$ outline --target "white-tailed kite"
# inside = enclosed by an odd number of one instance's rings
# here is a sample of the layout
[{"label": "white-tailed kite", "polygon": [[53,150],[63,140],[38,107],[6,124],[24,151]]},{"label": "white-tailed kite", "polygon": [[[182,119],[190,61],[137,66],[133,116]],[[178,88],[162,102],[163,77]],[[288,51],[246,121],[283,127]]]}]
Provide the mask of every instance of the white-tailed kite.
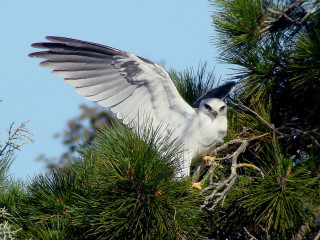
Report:
[{"label": "white-tailed kite", "polygon": [[159,65],[147,59],[116,49],[106,46],[74,39],[59,37],[46,37],[49,42],[31,44],[33,47],[48,49],[44,51],[32,53],[28,56],[47,59],[39,64],[53,69],[52,73],[64,78],[64,82],[74,86],[76,92],[83,95],[89,100],[94,101],[104,107],[109,107],[114,114],[126,124],[141,128],[145,122],[144,115],[151,119],[154,129],[161,124],[165,124],[167,133],[171,134],[171,138],[182,142],[186,152],[180,167],[181,171],[176,175],[180,177],[189,176],[192,158],[202,153],[222,140],[226,134],[227,128],[227,106],[222,100],[237,83],[229,82],[217,88],[211,90],[198,99],[193,107],[186,103],[178,92],[167,71]]}]

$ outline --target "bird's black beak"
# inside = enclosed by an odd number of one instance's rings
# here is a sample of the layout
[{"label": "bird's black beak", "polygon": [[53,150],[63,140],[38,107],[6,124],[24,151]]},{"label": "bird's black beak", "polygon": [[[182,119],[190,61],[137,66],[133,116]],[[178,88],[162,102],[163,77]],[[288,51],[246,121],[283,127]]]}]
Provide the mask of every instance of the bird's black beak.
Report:
[{"label": "bird's black beak", "polygon": [[214,110],[210,112],[215,116],[215,119],[219,113],[216,111]]}]

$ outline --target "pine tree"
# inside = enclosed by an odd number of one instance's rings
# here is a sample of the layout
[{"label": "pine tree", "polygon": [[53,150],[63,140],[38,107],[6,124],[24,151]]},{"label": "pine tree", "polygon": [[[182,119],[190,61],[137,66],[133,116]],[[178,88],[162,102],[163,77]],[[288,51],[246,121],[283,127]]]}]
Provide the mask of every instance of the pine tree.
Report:
[{"label": "pine tree", "polygon": [[179,151],[167,138],[162,136],[160,128],[155,131],[148,129],[138,135],[121,124],[116,123],[111,126],[101,129],[97,134],[96,142],[79,150],[81,158],[73,161],[67,168],[61,168],[56,170],[49,176],[40,175],[34,178],[28,188],[28,193],[20,196],[19,203],[11,213],[10,223],[20,230],[17,234],[18,238],[25,239],[185,239],[200,238],[202,234],[200,230],[203,224],[197,191],[190,189],[190,182],[187,178],[184,182],[174,180]]},{"label": "pine tree", "polygon": [[[218,34],[215,42],[220,49],[220,60],[233,65],[236,70],[232,78],[238,82],[237,90],[227,99],[229,127],[225,142],[208,153],[216,158],[204,166],[200,160],[195,160],[191,177],[179,182],[175,181],[174,175],[179,157],[179,150],[161,136],[161,128],[136,134],[117,122],[96,132],[93,141],[87,142],[79,149],[71,140],[72,151],[76,149],[80,155],[63,168],[55,169],[50,176],[39,175],[28,184],[27,191],[20,191],[5,200],[2,196],[1,204],[6,207],[6,219],[19,239],[319,239],[320,193],[320,131],[319,72],[320,68],[319,53],[320,16],[319,1],[306,1],[211,0],[216,11],[212,17],[213,24]],[[205,66],[200,66],[198,71],[188,70],[181,72],[171,71],[171,75],[181,95],[191,104],[213,84],[212,73],[206,74]],[[77,139],[84,128],[79,124],[70,133],[71,139]],[[201,190],[190,188],[193,181],[201,182]]]},{"label": "pine tree", "polygon": [[[234,150],[231,166],[235,168],[233,181],[226,182],[222,189],[233,186],[225,197],[224,201],[217,202],[217,194],[213,194],[205,206],[212,210],[212,219],[220,219],[212,223],[211,236],[221,239],[249,238],[254,239],[295,239],[312,238],[318,234],[319,224],[318,220],[320,201],[319,176],[319,155],[320,151],[319,136],[320,117],[319,110],[319,91],[320,81],[318,75],[320,70],[319,57],[319,1],[297,1],[217,0],[212,2],[217,10],[212,17],[214,26],[219,34],[215,41],[220,48],[220,59],[237,67],[233,78],[241,83],[231,103],[228,142],[223,145],[228,154]],[[221,152],[221,156],[226,156],[226,152]]]}]

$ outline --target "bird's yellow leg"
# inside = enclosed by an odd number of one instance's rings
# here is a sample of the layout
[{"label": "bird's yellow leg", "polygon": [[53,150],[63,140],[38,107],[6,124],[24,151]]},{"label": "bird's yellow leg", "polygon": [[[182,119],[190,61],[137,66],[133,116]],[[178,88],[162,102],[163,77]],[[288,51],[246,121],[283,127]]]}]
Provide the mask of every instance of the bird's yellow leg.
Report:
[{"label": "bird's yellow leg", "polygon": [[[210,151],[208,151],[204,152],[202,155],[201,153],[202,161],[202,165],[207,165],[208,162],[212,162],[215,161],[216,157],[214,156],[207,156],[206,154],[210,153],[208,152]],[[195,188],[199,190],[201,190],[202,189],[201,182],[196,182],[192,184],[191,188]]]},{"label": "bird's yellow leg", "polygon": [[205,165],[209,162],[213,162],[214,161],[216,157],[214,156],[210,156],[208,155],[212,149],[209,149],[205,151],[199,156],[202,157],[203,163],[203,165]]}]

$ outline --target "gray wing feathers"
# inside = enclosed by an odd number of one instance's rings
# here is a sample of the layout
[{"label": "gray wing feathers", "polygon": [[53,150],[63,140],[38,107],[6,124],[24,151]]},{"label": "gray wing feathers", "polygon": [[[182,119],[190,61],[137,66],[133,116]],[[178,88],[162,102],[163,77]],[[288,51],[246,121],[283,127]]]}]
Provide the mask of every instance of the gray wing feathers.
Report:
[{"label": "gray wing feathers", "polygon": [[122,90],[115,94],[111,96],[100,101],[99,102],[100,105],[107,107],[111,107],[115,106],[121,102],[125,100],[131,96],[136,88],[136,86],[131,86],[127,88]]},{"label": "gray wing feathers", "polygon": [[102,58],[101,56],[97,57],[98,56],[91,56],[90,52],[85,55],[80,54],[76,55],[75,53],[66,53],[63,55],[60,54],[62,53],[43,51],[45,52],[38,52],[29,54],[30,57],[35,57],[39,58],[46,59],[49,61],[55,62],[59,62],[59,60],[62,64],[63,62],[67,63],[88,63],[86,62],[95,63],[104,63],[106,62],[106,58]]},{"label": "gray wing feathers", "polygon": [[140,87],[138,87],[131,96],[130,98],[130,102],[122,102],[113,107],[112,106],[112,111],[117,112],[122,112],[124,117],[125,116],[128,115],[136,106],[143,107],[143,102],[139,102],[144,98],[144,94],[147,94],[147,92],[144,92],[144,88]]},{"label": "gray wing feathers", "polygon": [[112,81],[108,82],[104,82],[94,85],[88,86],[84,86],[76,87],[76,92],[85,96],[91,96],[96,95],[100,93],[109,91],[110,90],[120,91],[122,89],[127,87],[128,86],[132,86],[127,83],[123,81]]},{"label": "gray wing feathers", "polygon": [[[64,78],[65,83],[69,84],[75,87],[75,91],[90,100],[98,102],[101,106],[108,107],[116,114],[118,118],[123,119],[124,123],[138,123],[138,118],[145,114],[150,115],[153,119],[155,126],[161,122],[170,125],[170,111],[192,114],[196,112],[182,99],[171,80],[168,74],[163,68],[147,59],[142,58],[111,47],[101,45],[67,38],[53,37],[47,37],[51,42],[33,44],[32,46],[37,48],[46,49],[46,51],[32,53],[28,56],[46,59],[39,65],[53,69],[52,73]],[[139,120],[140,128],[142,122]]]},{"label": "gray wing feathers", "polygon": [[[99,62],[92,63],[80,62],[57,62],[48,60],[41,63],[40,62],[40,66],[46,67],[54,69],[64,71],[62,70],[69,71],[80,71],[99,70],[104,69],[105,71],[105,67],[104,65],[99,63]],[[111,59],[110,62],[111,64]],[[105,60],[104,63],[106,62]]]},{"label": "gray wing feathers", "polygon": [[75,79],[69,78],[65,78],[64,82],[71,85],[75,87],[85,87],[97,85],[105,83],[113,84],[117,84],[119,80],[117,77],[118,77],[119,73],[115,71],[114,73],[109,73],[108,76],[103,76],[87,78],[81,78]]},{"label": "gray wing feathers", "polygon": [[53,70],[52,72],[54,75],[66,78],[71,78],[75,79],[82,78],[89,78],[102,76],[106,76],[108,73],[109,72],[104,69],[100,69],[96,70],[79,70],[75,71],[63,70]]}]

